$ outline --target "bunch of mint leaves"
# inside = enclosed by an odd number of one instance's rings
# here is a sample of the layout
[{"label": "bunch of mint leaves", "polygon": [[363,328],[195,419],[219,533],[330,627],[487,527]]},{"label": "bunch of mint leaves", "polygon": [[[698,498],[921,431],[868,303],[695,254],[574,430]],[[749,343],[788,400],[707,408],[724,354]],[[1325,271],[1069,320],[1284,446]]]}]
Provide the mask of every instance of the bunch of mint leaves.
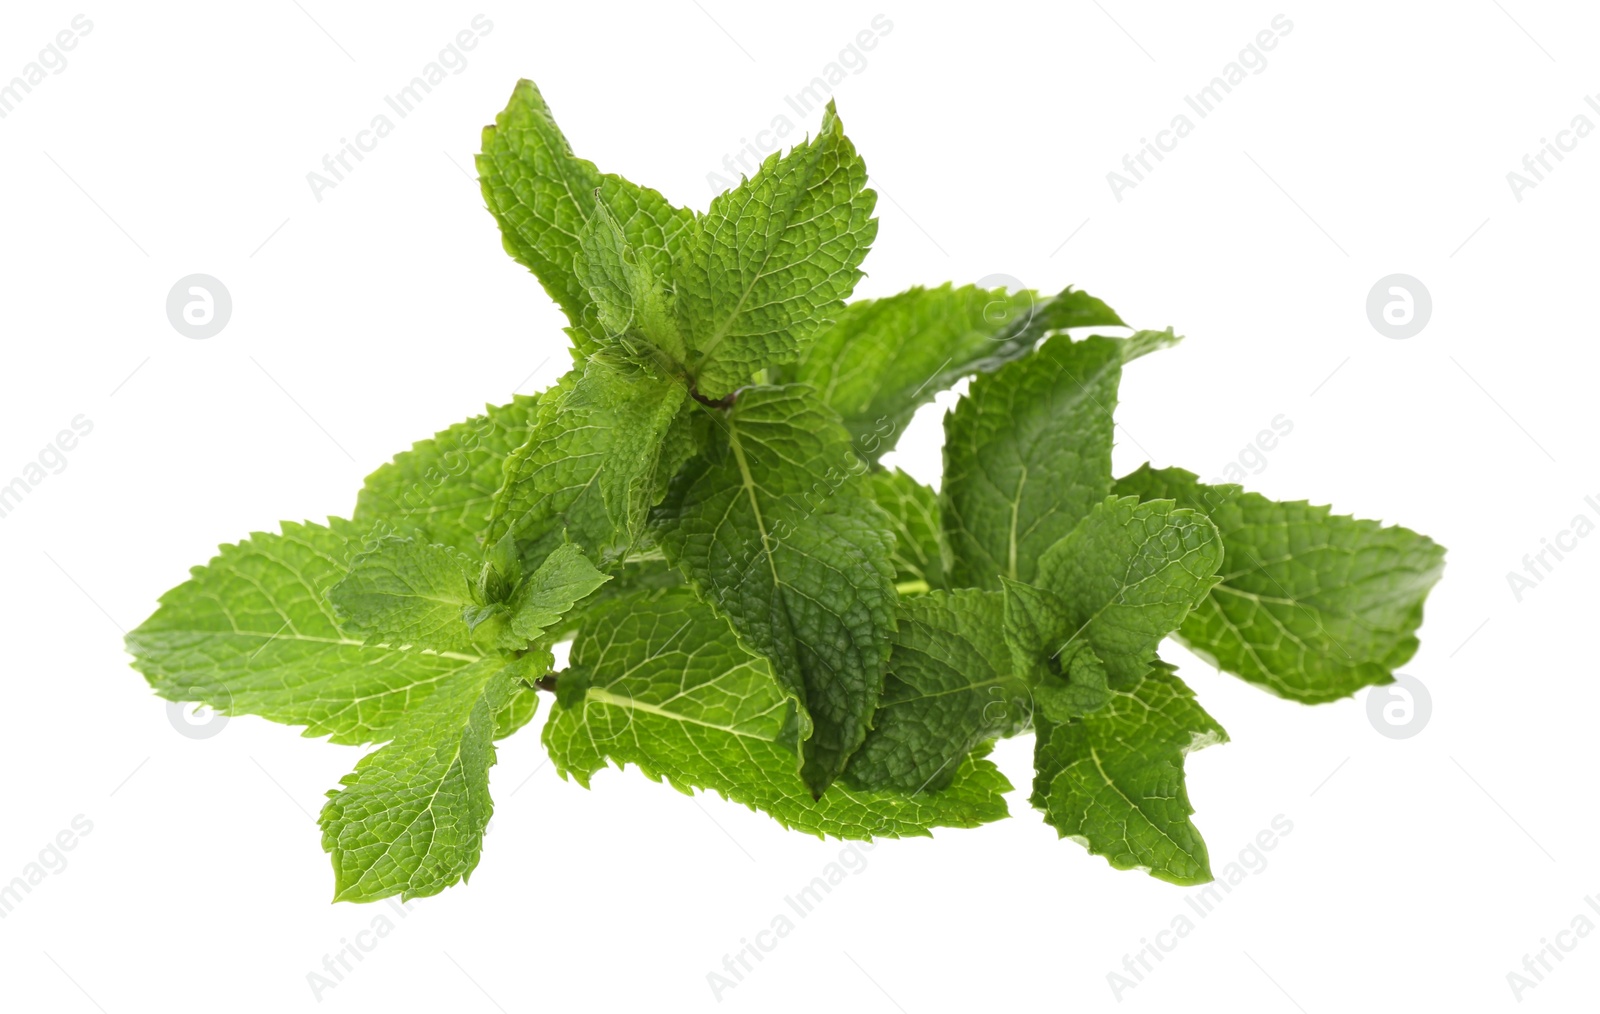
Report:
[{"label": "bunch of mint leaves", "polygon": [[[818,132],[695,213],[574,156],[535,85],[524,80],[483,138],[480,185],[509,251],[568,315],[573,368],[554,385],[419,441],[368,477],[350,517],[256,533],[195,570],[126,641],[137,667],[160,696],[282,722],[342,744],[378,744],[332,792],[319,818],[340,901],[433,895],[473,872],[493,806],[487,788],[497,744],[533,719],[540,690],[554,692],[542,739],[560,773],[584,785],[608,763],[750,805],[790,828],[843,838],[926,835],[932,827],[971,827],[1007,816],[1008,781],[986,757],[997,737],[1034,733],[1036,774],[1030,799],[1054,828],[1112,863],[1182,885],[1211,879],[1183,780],[1184,755],[1227,736],[1156,650],[1168,635],[1228,671],[1288,699],[1323,703],[1384,682],[1415,652],[1424,598],[1441,573],[1443,549],[1423,535],[1146,466],[1118,480],[1112,473],[1113,414],[1124,364],[1177,341],[1170,330],[1074,338],[1072,329],[1127,327],[1105,303],[1071,287],[1055,295],[947,285],[847,303],[878,225],[865,167],[830,103]],[[944,473],[938,492],[878,462],[918,407],[967,376],[975,379],[945,420]],[[570,665],[555,673],[552,647],[569,640]]]}]

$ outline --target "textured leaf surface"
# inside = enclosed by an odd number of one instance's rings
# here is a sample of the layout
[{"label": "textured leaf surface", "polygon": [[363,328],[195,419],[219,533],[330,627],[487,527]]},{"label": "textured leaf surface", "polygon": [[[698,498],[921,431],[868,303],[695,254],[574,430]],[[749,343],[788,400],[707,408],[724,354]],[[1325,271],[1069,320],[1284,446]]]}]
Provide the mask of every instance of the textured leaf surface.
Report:
[{"label": "textured leaf surface", "polygon": [[157,611],[126,638],[135,665],[161,697],[203,703],[224,714],[254,714],[285,724],[306,726],[306,735],[326,735],[343,744],[384,740],[409,711],[419,706],[443,683],[479,659],[478,653],[411,651],[373,644],[341,630],[325,593],[346,575],[350,560],[363,548],[351,522],[333,519],[329,525],[285,523],[281,534],[257,533],[241,544],[225,546],[207,566],[194,568],[191,579],[165,594]]},{"label": "textured leaf surface", "polygon": [[432,895],[467,877],[477,865],[483,833],[493,809],[488,792],[488,769],[494,762],[495,712],[507,703],[513,684],[504,660],[485,659],[456,672],[416,708],[410,709],[390,742],[362,759],[329,799],[320,816],[324,849],[333,855],[336,901],[369,901],[397,894],[405,898]]},{"label": "textured leaf surface", "polygon": [[1158,664],[1132,685],[1114,692],[1104,708],[1061,725],[1040,722],[1035,753],[1036,778],[1031,801],[1062,836],[1074,838],[1118,869],[1145,869],[1154,877],[1183,886],[1211,880],[1207,848],[1189,818],[1193,812],[1184,783],[1183,758],[1190,751],[1228,739],[1223,729],[1197,705],[1188,689],[1167,666]]},{"label": "textured leaf surface", "polygon": [[704,788],[768,813],[786,827],[843,838],[926,835],[935,826],[969,827],[1007,816],[1003,795],[1011,786],[978,749],[960,761],[949,787],[917,793],[858,790],[840,782],[817,800],[796,772],[796,754],[783,743],[794,705],[791,696],[779,686],[769,661],[740,647],[726,623],[686,589],[614,600],[599,608],[573,647],[572,667],[560,680],[576,677],[584,695],[569,708],[558,704],[545,728],[544,741],[559,771],[585,785],[609,760],[619,767],[632,763],[652,779],[665,780],[683,792]]},{"label": "textured leaf surface", "polygon": [[517,396],[510,404],[488,408],[484,414],[455,425],[426,440],[421,440],[367,477],[351,519],[364,529],[404,536],[413,535],[424,543],[445,545],[473,554],[482,552],[480,538],[488,526],[489,508],[503,480],[503,463],[508,454],[524,443],[540,398]]},{"label": "textured leaf surface", "polygon": [[713,200],[707,214],[696,222],[686,257],[676,273],[678,297],[691,348],[688,365],[700,394],[716,400],[745,384],[762,368],[794,361],[801,347],[842,305],[861,276],[859,266],[876,234],[877,222],[872,216],[876,195],[865,187],[867,169],[847,137],[830,101],[817,135],[782,156],[772,154],[753,177]]},{"label": "textured leaf surface", "polygon": [[515,687],[507,701],[494,713],[494,730],[493,737],[496,741],[506,738],[526,726],[536,715],[538,706],[539,692],[533,687],[524,685]]},{"label": "textured leaf surface", "polygon": [[1414,656],[1426,595],[1442,574],[1444,549],[1430,539],[1401,527],[1331,514],[1328,507],[1299,502],[1276,502],[1231,485],[1207,486],[1182,469],[1153,470],[1147,466],[1118,481],[1118,492],[1173,498],[1209,515],[1219,529],[1226,555],[1221,581],[1182,626],[1179,637],[1188,646],[1224,669],[1282,696],[1313,704],[1347,696],[1366,686],[1391,682],[1394,669]]},{"label": "textured leaf surface", "polygon": [[580,237],[580,254],[576,261],[576,271],[593,304],[594,312],[603,341],[641,361],[651,360],[655,349],[680,371],[686,354],[666,280],[655,276],[648,259],[634,247],[611,212],[602,203],[596,207]]},{"label": "textured leaf surface", "polygon": [[1083,635],[1079,636],[1083,622],[1074,618],[1080,613],[1055,593],[1004,578],[1004,615],[1001,629],[1010,652],[1012,672],[1031,688],[1035,709],[1056,722],[1103,707],[1109,695],[1109,678],[1104,665]]},{"label": "textured leaf surface", "polygon": [[591,351],[606,333],[592,298],[576,270],[584,232],[599,200],[615,220],[624,238],[656,279],[670,279],[673,256],[696,217],[690,210],[672,207],[660,194],[611,174],[602,174],[591,162],[575,157],[535,84],[525,79],[518,83],[506,108],[483,133],[482,153],[476,159],[484,200],[500,226],[506,251],[532,271],[572,322],[571,331],[581,350]]},{"label": "textured leaf surface", "polygon": [[474,653],[474,647],[462,612],[475,604],[473,586],[479,567],[468,558],[444,546],[422,544],[412,539],[384,537],[353,558],[348,574],[327,593],[344,631],[372,642],[445,651]]},{"label": "textured leaf surface", "polygon": [[941,488],[942,518],[953,559],[952,584],[999,590],[1002,576],[1031,583],[1040,553],[1067,534],[1111,489],[1112,418],[1124,356],[1119,340],[1096,337],[1077,342],[1060,335],[1047,341],[1034,353],[991,374],[979,376],[945,421],[944,472]]},{"label": "textured leaf surface", "polygon": [[575,545],[567,544],[557,548],[519,588],[512,602],[511,629],[524,640],[533,640],[549,628],[556,626],[573,607],[607,582],[610,577],[599,571]]},{"label": "textured leaf surface", "polygon": [[1134,496],[1104,500],[1067,536],[1040,556],[1037,583],[1066,606],[1065,639],[1052,641],[1058,666],[1081,638],[1103,664],[1112,688],[1140,679],[1154,661],[1159,641],[1175,630],[1214,584],[1223,553],[1218,533],[1206,516],[1163,499],[1140,503]]},{"label": "textured leaf surface", "polygon": [[868,492],[888,516],[895,544],[892,558],[897,586],[922,582],[931,590],[945,587],[943,536],[939,515],[938,495],[897,468],[870,472],[866,478]]},{"label": "textured leaf surface", "polygon": [[1029,290],[988,289],[947,284],[931,289],[917,287],[887,298],[852,302],[804,348],[789,378],[813,385],[839,414],[863,451],[874,456],[888,450],[919,407],[966,375],[991,371],[1030,352],[1039,339],[1053,331],[1085,326],[1122,326],[1122,320],[1100,300],[1070,287],[1052,298]]},{"label": "textured leaf surface", "polygon": [[649,505],[663,490],[664,482],[659,474],[664,443],[687,394],[681,382],[637,369],[591,359],[580,375],[575,371],[544,396],[527,439],[506,461],[504,486],[493,505],[488,538],[496,541],[510,531],[520,546],[530,571],[564,540],[574,542],[603,564],[608,563],[640,536]]},{"label": "textured leaf surface", "polygon": [[714,604],[747,643],[773,661],[779,681],[811,715],[812,735],[801,726],[806,781],[819,795],[837,775],[865,735],[882,686],[896,604],[886,518],[862,488],[848,438],[836,416],[804,385],[746,388],[726,416],[720,442],[710,454],[687,468],[662,506],[660,545],[706,600]]},{"label": "textured leaf surface", "polygon": [[884,688],[871,732],[850,761],[844,777],[852,787],[897,789],[909,793],[938,790],[950,783],[963,759],[980,745],[1027,728],[1033,710],[1028,686],[1012,674],[1008,647],[1002,634],[1003,606],[1001,593],[965,589],[916,596],[902,601]]}]

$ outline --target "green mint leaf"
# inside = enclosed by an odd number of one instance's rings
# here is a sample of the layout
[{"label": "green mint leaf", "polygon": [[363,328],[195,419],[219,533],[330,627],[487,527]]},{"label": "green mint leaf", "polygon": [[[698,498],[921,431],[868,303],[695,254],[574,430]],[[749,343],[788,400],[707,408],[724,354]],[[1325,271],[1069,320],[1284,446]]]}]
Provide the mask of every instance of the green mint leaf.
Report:
[{"label": "green mint leaf", "polygon": [[531,570],[562,542],[573,542],[606,566],[641,537],[649,507],[664,494],[667,475],[663,464],[672,469],[691,451],[684,428],[673,424],[686,400],[686,389],[678,380],[597,359],[569,375],[543,397],[526,442],[505,460],[505,484],[493,503],[488,534],[492,541],[510,534],[522,550],[524,565]]},{"label": "green mint leaf", "polygon": [[493,740],[498,741],[506,738],[523,728],[536,716],[539,695],[537,690],[527,685],[518,685],[512,689],[509,699],[494,712],[494,723]]},{"label": "green mint leaf", "polygon": [[1030,686],[1036,709],[1056,722],[1100,708],[1109,698],[1109,678],[1103,662],[1095,654],[1086,637],[1078,636],[1084,624],[1076,617],[1079,611],[1050,591],[1004,578],[1004,612],[1001,626],[1011,659],[1012,671]]},{"label": "green mint leaf", "polygon": [[895,543],[892,559],[897,587],[904,593],[945,587],[943,533],[939,516],[938,495],[897,468],[870,472],[866,478],[867,491],[888,516]]},{"label": "green mint leaf", "polygon": [[380,644],[469,653],[474,649],[463,611],[478,605],[472,591],[480,566],[450,548],[389,536],[380,539],[352,560],[348,574],[327,592],[344,632]]},{"label": "green mint leaf", "polygon": [[663,281],[652,274],[650,262],[632,245],[616,219],[604,204],[599,202],[580,236],[580,255],[576,262],[576,271],[593,304],[595,317],[607,341],[617,345],[638,362],[653,358],[652,349],[659,350],[674,369],[680,369],[687,351],[680,333],[673,302],[665,291]]},{"label": "green mint leaf", "polygon": [[652,600],[673,589],[685,587],[686,582],[683,572],[666,560],[659,549],[655,548],[642,558],[629,557],[612,572],[612,579],[572,609],[559,627],[548,631],[551,641],[570,640],[589,627],[595,614],[613,600],[624,597],[636,597],[640,600]]},{"label": "green mint leaf", "polygon": [[547,629],[559,623],[574,606],[610,580],[610,576],[598,570],[575,545],[566,544],[553,551],[538,568],[518,589],[511,603],[510,629],[523,641],[533,641]]},{"label": "green mint leaf", "polygon": [[576,264],[583,253],[581,239],[598,203],[606,209],[653,279],[671,279],[674,257],[696,218],[690,210],[672,207],[659,193],[597,170],[592,163],[574,156],[536,85],[526,79],[518,83],[506,108],[483,133],[482,153],[476,159],[484,200],[500,226],[507,253],[533,272],[573,325],[569,330],[581,351],[593,351],[606,334],[589,291],[579,277]]},{"label": "green mint leaf", "polygon": [[478,863],[482,836],[493,810],[488,791],[488,769],[494,762],[495,713],[507,703],[512,689],[510,672],[502,659],[486,659],[451,674],[423,702],[409,709],[390,742],[363,758],[330,796],[320,816],[324,849],[333,855],[336,901],[370,901],[398,894],[404,899],[434,894],[468,877]]},{"label": "green mint leaf", "polygon": [[716,606],[747,644],[771,659],[781,684],[811,717],[812,729],[800,723],[805,780],[819,796],[841,771],[866,734],[882,685],[896,603],[887,520],[859,483],[860,463],[839,420],[806,385],[745,388],[724,418],[710,452],[686,468],[664,502],[659,515],[661,546],[704,598]]},{"label": "green mint leaf", "polygon": [[1181,627],[1180,641],[1218,666],[1283,697],[1309,703],[1331,702],[1368,686],[1392,682],[1394,670],[1414,656],[1425,596],[1442,575],[1444,549],[1430,539],[1404,528],[1332,514],[1328,507],[1299,502],[1276,502],[1233,485],[1208,486],[1181,469],[1153,470],[1147,465],[1117,482],[1118,492],[1174,498],[1182,504],[1207,513],[1219,529],[1227,557],[1220,582]]},{"label": "green mint leaf", "polygon": [[1184,783],[1183,759],[1190,751],[1228,740],[1225,731],[1194,701],[1192,693],[1165,664],[1158,664],[1130,686],[1113,692],[1109,703],[1094,713],[1059,724],[1039,721],[1035,755],[1036,776],[1031,801],[1062,836],[1077,840],[1118,869],[1142,869],[1158,879],[1184,886],[1209,882],[1211,875],[1205,843],[1189,818],[1193,812]]},{"label": "green mint leaf", "polygon": [[1054,665],[1064,667],[1072,657],[1064,652],[1082,639],[1102,663],[1111,687],[1119,688],[1141,677],[1153,663],[1159,642],[1178,627],[1214,584],[1223,553],[1219,534],[1206,516],[1163,499],[1140,503],[1136,497],[1110,498],[1096,506],[1071,533],[1039,556],[1037,584],[1066,606],[1065,624],[1050,633],[1067,632],[1064,640],[1052,637]]},{"label": "green mint leaf", "polygon": [[941,490],[942,519],[953,557],[952,584],[999,590],[1001,576],[1032,583],[1040,554],[1067,533],[1111,491],[1112,422],[1124,353],[1119,340],[1098,337],[1076,342],[1060,335],[1047,341],[1035,353],[973,381],[967,394],[945,418],[944,475]]},{"label": "green mint leaf", "polygon": [[1058,723],[1097,711],[1108,703],[1111,695],[1110,678],[1104,664],[1088,645],[1079,641],[1069,646],[1055,658],[1056,671],[1032,688],[1036,709],[1046,720]]},{"label": "green mint leaf", "polygon": [[1052,298],[1027,290],[987,289],[947,284],[931,289],[917,287],[887,298],[852,302],[802,350],[800,359],[786,374],[788,379],[813,385],[841,416],[860,448],[873,458],[890,449],[918,407],[965,376],[992,371],[1032,351],[1039,339],[1055,331],[1084,326],[1123,326],[1122,320],[1100,300],[1070,287]]},{"label": "green mint leaf", "polygon": [[510,404],[488,408],[485,414],[455,425],[426,440],[421,440],[367,477],[351,519],[365,529],[404,536],[412,535],[424,543],[445,545],[473,555],[484,551],[480,540],[488,526],[489,508],[502,482],[505,456],[524,443],[540,398],[517,396]]},{"label": "green mint leaf", "polygon": [[1121,340],[1124,363],[1130,362],[1153,352],[1172,347],[1182,342],[1182,336],[1176,335],[1171,327],[1161,331],[1151,330],[1141,330]]},{"label": "green mint leaf", "polygon": [[846,135],[830,100],[818,134],[781,157],[775,152],[751,179],[714,199],[706,215],[696,221],[685,259],[673,274],[690,347],[688,366],[701,396],[718,400],[747,383],[760,370],[794,360],[803,344],[840,308],[863,273],[858,268],[876,234],[875,193],[865,188],[866,167]]},{"label": "green mint leaf", "polygon": [[620,767],[633,763],[647,776],[685,791],[702,788],[768,813],[786,827],[816,834],[855,839],[925,835],[935,826],[969,827],[1005,817],[1008,782],[978,749],[960,761],[947,788],[912,794],[886,790],[861,790],[839,782],[818,800],[796,772],[796,756],[786,742],[795,706],[791,693],[780,687],[769,661],[744,649],[723,620],[685,588],[613,601],[601,606],[572,649],[572,669],[562,675],[558,688],[576,674],[574,699],[557,705],[544,729],[544,742],[560,773],[585,785],[609,761]]},{"label": "green mint leaf", "polygon": [[872,728],[859,750],[852,756],[844,776],[846,783],[857,788],[894,789],[914,794],[943,789],[954,777],[962,761],[980,745],[1027,728],[1033,709],[1027,684],[1012,675],[1008,648],[1003,633],[1003,605],[1000,593],[964,589],[918,596],[902,601],[883,692]]},{"label": "green mint leaf", "polygon": [[328,527],[285,522],[281,534],[258,533],[238,545],[224,546],[208,565],[194,569],[190,580],[165,594],[157,611],[126,638],[135,665],[162,698],[203,703],[224,714],[254,714],[285,724],[306,726],[306,735],[330,736],[334,742],[353,744],[381,741],[444,682],[480,659],[480,653],[407,650],[370,643],[341,629],[325,594],[348,573],[350,560],[363,548],[353,523],[332,518]]}]

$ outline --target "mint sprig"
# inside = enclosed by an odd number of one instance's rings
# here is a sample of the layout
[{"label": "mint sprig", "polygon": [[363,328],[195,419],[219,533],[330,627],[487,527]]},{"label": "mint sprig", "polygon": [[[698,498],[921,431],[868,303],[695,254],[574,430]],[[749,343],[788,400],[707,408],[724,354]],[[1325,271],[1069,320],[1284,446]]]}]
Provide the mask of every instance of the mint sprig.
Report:
[{"label": "mint sprig", "polygon": [[[1182,770],[1186,753],[1227,738],[1157,651],[1170,635],[1221,667],[1286,698],[1318,703],[1385,681],[1415,652],[1424,598],[1441,573],[1443,550],[1424,536],[1147,467],[1119,480],[1111,475],[1113,416],[1126,364],[1178,340],[1171,330],[1085,337],[1080,330],[1126,327],[1105,303],[1070,286],[1055,294],[947,285],[847,303],[877,228],[865,165],[830,104],[817,132],[697,213],[576,157],[535,85],[522,81],[483,139],[479,179],[508,250],[567,314],[574,366],[557,383],[419,441],[368,477],[349,520],[289,524],[227,547],[167,595],[126,646],[158,695],[302,727],[306,734],[374,748],[330,794],[320,819],[339,901],[432,895],[473,873],[493,806],[488,786],[497,743],[534,719],[541,692],[553,695],[542,739],[560,774],[586,786],[606,766],[632,767],[684,791],[709,790],[772,815],[784,827],[843,838],[925,835],[934,827],[970,827],[1007,816],[1008,781],[986,757],[997,738],[1035,735],[1033,802],[1049,825],[1112,863],[1184,885],[1211,878]],[[977,378],[946,418],[945,475],[937,491],[879,463],[919,406],[966,377]],[[555,672],[555,645],[571,640],[570,664]]]}]

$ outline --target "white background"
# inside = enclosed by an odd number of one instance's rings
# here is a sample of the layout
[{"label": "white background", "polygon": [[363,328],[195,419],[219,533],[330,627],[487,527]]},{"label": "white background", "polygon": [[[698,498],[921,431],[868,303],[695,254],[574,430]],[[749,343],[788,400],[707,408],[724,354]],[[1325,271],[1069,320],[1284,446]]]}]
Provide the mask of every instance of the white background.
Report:
[{"label": "white background", "polygon": [[[1568,3],[1136,5],[1119,0],[1030,5],[737,5],[732,3],[403,5],[276,1],[253,5],[8,5],[0,25],[0,81],[20,71],[81,11],[94,28],[0,124],[1,484],[18,474],[77,414],[95,429],[0,525],[4,645],[0,882],[17,875],[80,813],[93,829],[0,925],[0,1007],[21,1011],[742,1009],[751,1011],[1150,1010],[1512,1009],[1508,975],[1600,893],[1594,854],[1595,593],[1600,538],[1588,538],[1518,603],[1505,578],[1600,496],[1595,457],[1594,232],[1600,137],[1587,138],[1518,202],[1505,175],[1580,112],[1599,85],[1596,13]],[[1374,731],[1362,698],[1311,708],[1279,700],[1168,648],[1233,742],[1190,757],[1190,795],[1219,870],[1281,813],[1294,828],[1223,903],[1119,1001],[1106,976],[1186,907],[1184,890],[1110,867],[1048,829],[1026,803],[1031,740],[1003,743],[995,757],[1017,786],[1009,822],[881,846],[719,1004],[706,978],[842,850],[714,797],[689,800],[630,771],[602,773],[589,793],[553,774],[532,727],[503,746],[491,782],[498,809],[473,881],[410,907],[330,905],[331,873],[311,815],[360,754],[245,716],[207,740],[181,736],[121,650],[121,637],[218,545],[287,520],[348,513],[363,475],[417,438],[555,378],[564,366],[559,312],[501,244],[469,173],[480,134],[521,76],[536,78],[578,153],[698,209],[712,196],[705,176],[773,117],[880,13],[893,26],[835,93],[879,193],[880,233],[858,296],[1005,273],[1044,290],[1080,284],[1142,327],[1176,326],[1187,342],[1132,366],[1124,379],[1117,470],[1151,459],[1215,476],[1279,413],[1294,423],[1249,486],[1426,531],[1451,550],[1408,673],[1431,691],[1432,719],[1417,737],[1395,741]],[[320,202],[305,178],[481,12],[494,25],[466,62]],[[1254,73],[1119,202],[1105,179],[1281,12],[1294,26]],[[217,276],[233,293],[233,320],[209,341],[180,337],[163,312],[172,282],[195,271]],[[1435,309],[1418,337],[1391,341],[1367,322],[1367,290],[1393,271],[1422,279]],[[1598,933],[1520,998],[1526,1010],[1572,1010],[1600,986]],[[382,915],[395,928],[320,1000],[307,975]],[[928,481],[938,473],[939,410],[927,409],[907,437],[900,460]]]}]

